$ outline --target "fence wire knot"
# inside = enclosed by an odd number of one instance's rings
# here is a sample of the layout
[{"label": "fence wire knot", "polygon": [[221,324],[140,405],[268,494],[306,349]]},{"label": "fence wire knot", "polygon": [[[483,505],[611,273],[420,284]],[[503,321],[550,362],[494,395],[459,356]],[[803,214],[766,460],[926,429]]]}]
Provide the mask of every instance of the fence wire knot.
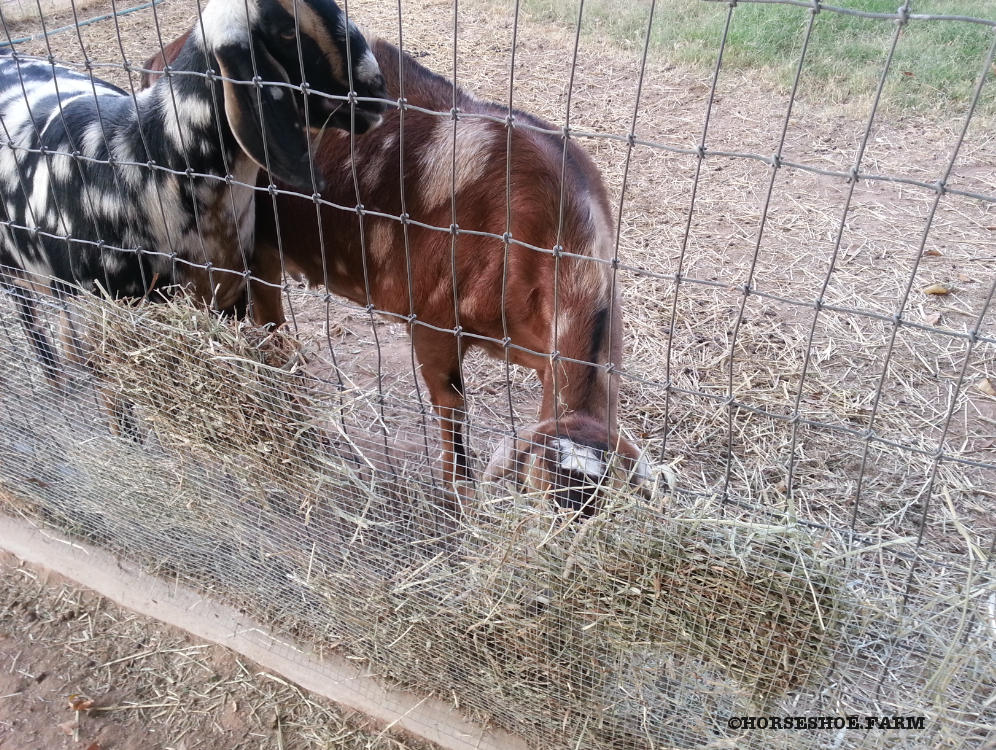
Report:
[{"label": "fence wire knot", "polygon": [[[150,564],[176,558],[176,575],[233,584],[218,592],[239,601],[259,591],[263,624],[275,624],[265,601],[304,601],[301,635],[323,634],[334,616],[337,641],[381,672],[383,653],[414,686],[446,637],[486,626],[491,634],[441,661],[455,702],[537,727],[542,746],[693,746],[709,740],[717,713],[750,697],[780,710],[802,699],[820,709],[824,687],[855,688],[847,712],[869,712],[874,681],[897,709],[949,706],[940,686],[929,695],[905,644],[962,669],[968,691],[985,671],[984,648],[949,653],[976,588],[950,560],[937,493],[965,466],[996,467],[971,457],[983,425],[958,407],[991,385],[981,345],[996,345],[987,305],[957,325],[941,322],[942,298],[921,296],[925,236],[911,258],[881,263],[895,237],[915,245],[920,204],[862,195],[879,183],[915,187],[914,201],[935,193],[923,233],[948,222],[965,196],[996,207],[990,184],[971,193],[954,171],[959,151],[976,165],[968,128],[992,62],[991,48],[950,164],[929,170],[931,128],[918,143],[904,143],[883,109],[907,30],[969,21],[993,31],[994,20],[925,14],[920,6],[807,0],[715,0],[714,69],[707,87],[704,68],[653,78],[654,3],[647,3],[638,81],[632,51],[605,44],[590,61],[580,55],[584,18],[578,17],[566,113],[542,120],[512,107],[518,65],[546,64],[530,45],[517,51],[519,8],[510,20],[512,64],[505,68],[506,45],[480,50],[474,67],[506,76],[507,100],[482,103],[397,48],[372,48],[386,78],[382,99],[359,80],[370,58],[339,61],[336,94],[252,66],[237,74],[203,60],[171,66],[165,30],[146,28],[150,63],[126,61],[119,31],[116,76],[133,84],[120,103],[181,106],[177,123],[154,118],[150,149],[144,124],[127,143],[93,105],[92,127],[43,141],[0,132],[0,177],[9,199],[0,263],[20,234],[80,254],[90,287],[106,283],[108,295],[156,299],[158,290],[194,278],[203,304],[287,323],[231,327],[169,299],[141,311],[90,294],[38,303],[39,312],[80,305],[85,315],[7,329],[30,299],[0,274],[0,324],[0,457],[54,455],[36,474],[70,478],[63,498],[36,486],[38,512],[62,512],[79,493],[81,524]],[[824,23],[874,26],[878,53],[892,40],[856,154],[830,160],[818,138],[787,146],[786,135]],[[236,110],[219,119],[215,83],[235,84],[254,110],[266,85],[284,107],[288,92],[358,119],[370,100],[398,107],[399,123],[361,138],[326,136],[319,164],[303,113],[242,148]],[[743,122],[773,124],[783,91],[722,93],[739,33],[769,11],[768,23],[793,13],[796,69],[779,141],[747,131]],[[45,324],[72,329],[78,323],[95,366],[82,393],[56,392],[39,340]],[[117,385],[155,432],[146,451],[107,397],[107,423],[75,430],[31,423],[45,408],[18,390],[52,399],[67,419]],[[665,657],[680,700],[657,678],[662,655],[644,638],[681,609],[716,625]],[[185,494],[169,474],[216,500],[209,516],[144,525],[146,499]],[[46,105],[66,48],[38,44],[19,56],[9,36],[0,62],[31,65]],[[550,686],[513,692],[477,676],[509,657]],[[963,358],[958,381],[894,375],[949,350]],[[83,49],[71,85],[103,97],[104,57]],[[255,163],[285,145],[295,180],[257,184]],[[700,130],[674,129],[645,104],[670,94],[683,120],[701,103]],[[463,373],[463,353],[474,346],[505,365],[479,386],[476,361]],[[629,117],[587,117],[613,86],[629,101]],[[23,486],[21,462],[0,459],[0,524],[8,506],[7,483]],[[266,191],[277,224],[249,261]],[[3,126],[40,127],[41,116],[2,105]],[[89,505],[121,496],[122,470],[148,486],[104,510]],[[945,264],[976,254],[990,227],[978,226]],[[920,539],[912,546],[904,505],[922,497]],[[954,705],[944,728],[909,743],[928,747],[963,720]],[[867,242],[849,247],[857,215],[870,217]],[[159,66],[170,87],[136,94]],[[512,471],[498,497],[486,489],[495,469]],[[463,194],[486,196],[473,220],[462,210]],[[443,39],[428,19],[417,26],[427,47]],[[598,516],[560,525],[567,504]],[[309,195],[317,210],[308,222],[290,207]],[[762,210],[751,197],[756,176],[769,183]],[[889,650],[860,653],[871,628]],[[672,715],[695,718],[702,732],[669,726]],[[574,731],[560,717],[577,715],[600,725]],[[609,723],[591,711],[590,694],[612,709]],[[418,609],[396,609],[395,581]],[[569,38],[542,40],[563,61]],[[369,276],[367,256],[376,250],[385,272]],[[763,234],[747,243],[739,227],[758,223]],[[542,97],[560,82],[541,81],[526,93]],[[518,375],[535,369],[544,398]],[[921,395],[931,401],[929,432],[918,409]],[[705,169],[709,137],[717,140],[717,160]],[[912,693],[903,703],[884,693],[895,685]],[[8,74],[13,102],[27,87]],[[454,69],[459,22],[452,4]],[[875,147],[888,170],[865,161]],[[481,620],[480,600],[499,615]],[[173,471],[173,451],[191,471]],[[847,50],[842,32],[829,54]],[[505,138],[485,137],[504,122]],[[824,738],[792,741],[802,750]],[[279,112],[263,104],[269,126]],[[522,419],[536,405],[540,422]]]}]

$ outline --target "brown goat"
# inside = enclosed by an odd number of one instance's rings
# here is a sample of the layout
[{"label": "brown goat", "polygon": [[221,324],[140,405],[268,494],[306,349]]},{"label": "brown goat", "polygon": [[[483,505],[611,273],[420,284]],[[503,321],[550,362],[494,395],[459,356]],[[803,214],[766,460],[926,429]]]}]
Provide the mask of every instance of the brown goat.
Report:
[{"label": "brown goat", "polygon": [[[255,317],[282,324],[277,222],[285,265],[308,280],[358,303],[401,316],[412,316],[409,328],[424,380],[441,421],[444,478],[448,484],[472,479],[462,427],[465,404],[460,362],[468,349],[479,346],[492,356],[536,370],[544,387],[539,422],[502,446],[488,467],[489,478],[515,476],[535,488],[557,488],[561,504],[589,514],[597,508],[593,487],[603,481],[609,468],[639,487],[647,480],[647,469],[638,449],[617,432],[618,377],[609,366],[621,363],[622,316],[612,281],[614,237],[606,193],[599,171],[579,145],[520,125],[554,131],[553,125],[517,111],[510,131],[504,123],[509,110],[456,89],[457,123],[449,113],[454,104],[454,85],[383,40],[370,41],[391,98],[405,98],[407,104],[444,115],[411,109],[387,111],[378,130],[350,142],[349,135],[327,132],[314,158],[327,186],[321,198],[340,206],[355,207],[357,191],[365,214],[322,205],[320,227],[312,198],[279,194],[275,221],[270,194],[259,194],[254,275],[263,282],[250,285]],[[507,207],[511,242],[505,242]],[[151,68],[162,67],[162,58],[146,63]],[[509,171],[509,206],[506,194],[506,167]]]}]

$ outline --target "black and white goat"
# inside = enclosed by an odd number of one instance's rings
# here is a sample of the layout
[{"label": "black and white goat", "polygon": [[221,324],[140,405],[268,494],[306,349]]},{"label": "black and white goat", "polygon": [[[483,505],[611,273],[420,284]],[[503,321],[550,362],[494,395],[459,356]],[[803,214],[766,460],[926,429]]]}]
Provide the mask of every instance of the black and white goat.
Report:
[{"label": "black and white goat", "polygon": [[4,53],[0,61],[0,282],[15,298],[29,338],[50,379],[58,379],[54,351],[34,316],[34,292],[41,291],[61,298],[80,289],[96,292],[98,285],[115,297],[141,297],[177,284],[187,286],[196,297],[223,310],[245,296],[246,280],[254,259],[255,187],[260,168],[309,195],[324,186],[320,172],[312,173],[311,148],[328,126],[363,132],[379,124],[385,95],[384,81],[365,39],[332,0],[210,0],[166,75],[152,87],[132,95],[115,86],[49,62]]}]

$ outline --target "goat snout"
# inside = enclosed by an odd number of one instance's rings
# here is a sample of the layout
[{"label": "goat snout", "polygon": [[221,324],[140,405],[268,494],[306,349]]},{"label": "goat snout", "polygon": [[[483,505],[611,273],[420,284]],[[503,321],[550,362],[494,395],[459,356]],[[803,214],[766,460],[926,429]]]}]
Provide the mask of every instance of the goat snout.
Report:
[{"label": "goat snout", "polygon": [[355,121],[355,133],[362,134],[379,126],[384,119],[380,113],[357,107]]},{"label": "goat snout", "polygon": [[516,439],[506,438],[493,456],[485,473],[485,479],[491,481],[510,479],[520,488],[539,491],[551,491],[557,505],[586,517],[598,512],[604,501],[602,490],[607,486],[634,491],[645,497],[650,496],[649,467],[643,454],[630,442],[590,417],[571,415],[560,419],[539,423]]},{"label": "goat snout", "polygon": [[387,106],[386,102],[380,100],[387,98],[387,93],[383,86],[383,79],[377,74],[382,86],[378,90],[358,92],[358,98],[352,106],[348,101],[329,97],[312,97],[315,102],[311,119],[313,126],[320,128],[328,126],[344,130],[351,130],[360,135],[378,127],[383,121],[383,113]]}]

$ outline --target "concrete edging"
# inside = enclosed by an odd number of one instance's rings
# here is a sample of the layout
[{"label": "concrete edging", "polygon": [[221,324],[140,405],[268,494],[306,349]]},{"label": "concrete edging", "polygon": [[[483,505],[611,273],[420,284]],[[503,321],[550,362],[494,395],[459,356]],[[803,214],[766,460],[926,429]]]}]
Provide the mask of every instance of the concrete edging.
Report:
[{"label": "concrete edging", "polygon": [[40,566],[94,591],[121,606],[183,630],[200,639],[228,648],[315,694],[451,750],[529,750],[524,740],[502,730],[485,728],[436,698],[421,697],[408,691],[386,688],[347,659],[334,655],[322,658],[271,636],[261,624],[182,585],[169,584],[104,551],[71,540],[55,532],[0,514],[0,548],[29,564]]}]

